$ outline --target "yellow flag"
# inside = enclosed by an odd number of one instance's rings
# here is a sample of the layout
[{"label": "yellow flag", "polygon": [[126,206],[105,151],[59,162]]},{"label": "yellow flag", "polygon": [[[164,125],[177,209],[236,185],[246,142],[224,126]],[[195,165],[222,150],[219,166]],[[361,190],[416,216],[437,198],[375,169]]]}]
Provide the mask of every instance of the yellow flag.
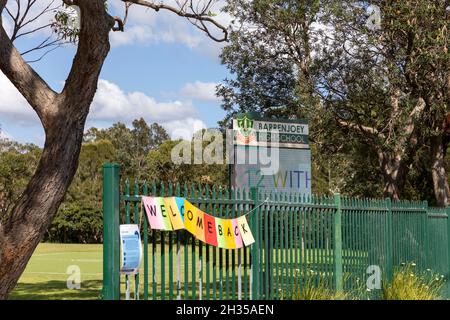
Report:
[{"label": "yellow flag", "polygon": [[195,236],[196,234],[196,230],[197,212],[197,208],[191,204],[191,203],[186,200],[185,199],[184,208],[184,226],[186,230]]},{"label": "yellow flag", "polygon": [[253,237],[252,233],[247,222],[246,216],[244,215],[238,218],[237,217],[237,221],[240,233],[245,246],[248,246],[254,243],[255,241]]},{"label": "yellow flag", "polygon": [[205,242],[205,229],[204,212],[199,209],[197,209],[197,214],[195,222],[196,228],[196,232],[195,234],[197,239],[201,240],[201,241]]},{"label": "yellow flag", "polygon": [[233,230],[232,220],[230,219],[222,219],[223,223],[224,231],[226,246],[227,249],[235,249],[236,247]]},{"label": "yellow flag", "polygon": [[182,219],[181,214],[179,211],[178,206],[174,197],[167,197],[163,199],[165,200],[164,201],[167,213],[168,214],[174,230],[177,230],[184,229],[184,224]]}]

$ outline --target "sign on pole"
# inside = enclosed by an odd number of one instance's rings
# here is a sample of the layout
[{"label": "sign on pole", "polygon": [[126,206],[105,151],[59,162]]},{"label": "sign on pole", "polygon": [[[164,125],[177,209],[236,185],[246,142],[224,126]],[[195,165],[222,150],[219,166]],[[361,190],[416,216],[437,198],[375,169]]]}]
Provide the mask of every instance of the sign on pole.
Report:
[{"label": "sign on pole", "polygon": [[255,187],[269,191],[280,192],[293,192],[307,195],[311,194],[311,152],[309,146],[309,126],[306,119],[275,119],[263,118],[250,114],[239,114],[233,120],[232,130],[233,134],[233,148],[230,156],[232,160],[230,181],[232,186],[242,189],[248,189]]}]

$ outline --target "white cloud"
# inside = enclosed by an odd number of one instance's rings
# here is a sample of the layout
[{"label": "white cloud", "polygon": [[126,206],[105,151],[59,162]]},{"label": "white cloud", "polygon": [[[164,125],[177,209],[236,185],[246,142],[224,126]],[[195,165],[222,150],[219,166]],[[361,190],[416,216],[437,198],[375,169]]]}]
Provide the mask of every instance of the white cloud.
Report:
[{"label": "white cloud", "polygon": [[[98,89],[93,101],[88,119],[91,124],[99,122],[109,125],[114,122],[120,121],[129,124],[135,119],[142,117],[149,123],[154,122],[160,123],[167,129],[170,134],[174,133],[174,137],[180,137],[187,138],[195,131],[205,127],[205,125],[202,121],[197,119],[197,111],[191,102],[177,101],[159,102],[152,98],[141,92],[134,92],[126,93],[117,85],[106,80],[100,79],[98,85]],[[0,71],[0,123],[7,121],[20,126],[40,126],[39,119],[27,102],[6,77]]]},{"label": "white cloud", "polygon": [[136,43],[145,43],[153,41],[154,38],[150,30],[145,27],[141,25],[135,25],[128,28],[127,27],[125,32],[113,32],[110,38],[112,47],[116,47],[128,45]]},{"label": "white cloud", "polygon": [[14,122],[21,125],[29,125],[38,121],[38,117],[28,103],[2,72],[0,72],[0,124],[6,120]]},{"label": "white cloud", "polygon": [[[132,5],[129,11],[128,21],[124,32],[115,32],[111,34],[111,42],[113,47],[136,44],[142,45],[160,43],[179,43],[195,50],[199,50],[206,55],[212,57],[217,58],[220,51],[224,44],[216,42],[209,38],[205,33],[194,26],[186,19],[166,10],[155,11],[138,5]],[[220,11],[226,1],[220,0],[212,7],[212,11],[218,15],[213,18],[224,26],[229,25],[232,19],[229,15]],[[111,2],[113,14],[123,15],[123,2],[115,0]],[[222,31],[214,27],[210,27],[211,33],[218,37],[222,36]],[[177,7],[175,0],[161,1],[162,2]]]},{"label": "white cloud", "polygon": [[141,92],[136,92],[126,93],[117,85],[106,80],[99,80],[98,89],[91,107],[91,112],[89,116],[89,120],[106,121],[117,121],[130,122],[135,119],[142,117],[149,122],[164,122],[188,118],[196,115],[196,110],[190,102],[175,101],[171,102],[158,102],[153,98]]},{"label": "white cloud", "polygon": [[[22,17],[25,12],[28,8],[28,12],[25,21],[33,20],[33,22],[28,24],[21,29],[20,33],[25,33],[36,29],[41,26],[45,26],[54,20],[54,16],[55,14],[54,10],[61,6],[61,1],[44,0],[36,1],[31,7],[27,7],[27,1],[23,0],[20,0],[20,13]],[[29,36],[37,36],[50,35],[52,31],[49,27],[37,30],[29,34]],[[4,16],[3,22],[5,25],[5,30],[12,29],[12,21],[9,16],[4,11],[3,18]],[[17,3],[14,1],[9,1],[7,6],[14,16],[17,12]]]},{"label": "white cloud", "polygon": [[190,118],[186,118],[186,119],[170,121],[162,124],[162,125],[167,131],[173,140],[179,139],[190,140],[192,139],[194,133],[200,130],[207,128],[205,123],[198,119]]},{"label": "white cloud", "polygon": [[5,139],[9,140],[13,140],[13,136],[8,133],[9,132],[4,131],[0,131],[0,140]]},{"label": "white cloud", "polygon": [[192,83],[188,83],[184,85],[180,92],[183,97],[189,99],[205,101],[218,101],[221,99],[215,94],[218,83],[210,82],[207,83],[199,81]]}]

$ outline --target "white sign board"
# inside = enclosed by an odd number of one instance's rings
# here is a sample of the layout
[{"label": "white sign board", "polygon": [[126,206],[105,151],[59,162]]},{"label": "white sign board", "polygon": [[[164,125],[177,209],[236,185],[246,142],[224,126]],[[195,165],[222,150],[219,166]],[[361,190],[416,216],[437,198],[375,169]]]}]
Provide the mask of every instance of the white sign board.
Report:
[{"label": "white sign board", "polygon": [[120,226],[120,231],[121,251],[122,255],[121,268],[120,270],[122,274],[134,274],[138,273],[142,258],[142,247],[140,234],[139,230],[139,226],[134,224],[124,224]]}]

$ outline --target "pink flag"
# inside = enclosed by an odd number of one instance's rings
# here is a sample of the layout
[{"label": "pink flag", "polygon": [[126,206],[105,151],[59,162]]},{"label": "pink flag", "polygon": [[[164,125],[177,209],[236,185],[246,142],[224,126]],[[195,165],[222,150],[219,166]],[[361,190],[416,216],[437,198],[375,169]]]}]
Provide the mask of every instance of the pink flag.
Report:
[{"label": "pink flag", "polygon": [[165,224],[164,226],[163,218],[160,213],[160,210],[157,209],[157,203],[155,202],[153,197],[147,197],[143,196],[142,199],[142,203],[145,209],[148,221],[150,225],[151,229],[160,230],[165,230]]},{"label": "pink flag", "polygon": [[234,236],[236,245],[236,249],[242,248],[243,246],[242,238],[240,234],[239,225],[237,221],[237,219],[232,219],[232,223]]}]

